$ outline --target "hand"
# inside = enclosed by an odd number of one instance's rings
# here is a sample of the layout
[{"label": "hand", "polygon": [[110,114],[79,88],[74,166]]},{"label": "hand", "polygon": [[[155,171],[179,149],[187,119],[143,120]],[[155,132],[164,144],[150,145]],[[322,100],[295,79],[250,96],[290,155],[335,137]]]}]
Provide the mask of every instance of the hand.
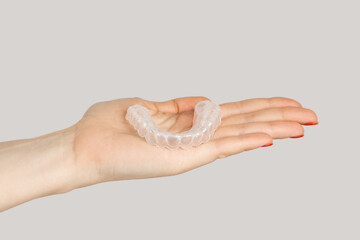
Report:
[{"label": "hand", "polygon": [[302,124],[308,125],[317,123],[317,116],[313,111],[304,108],[296,101],[284,98],[254,99],[221,105],[222,122],[210,141],[195,148],[171,150],[147,144],[144,138],[139,137],[137,133],[125,119],[125,115],[128,107],[135,104],[142,105],[149,109],[153,119],[160,129],[176,133],[191,129],[194,107],[197,102],[207,99],[203,97],[186,97],[163,102],[152,102],[137,98],[122,99],[106,102],[97,103],[91,107],[80,121],[70,128],[35,138],[0,143],[0,212],[9,208],[33,199],[54,194],[67,192],[74,189],[105,181],[166,176],[178,174],[211,162],[224,157],[271,144],[273,139],[301,136],[304,130]]},{"label": "hand", "polygon": [[175,133],[181,132],[190,129],[192,124],[194,106],[199,102],[208,99],[204,97],[185,97],[163,102],[154,102],[136,98],[130,98],[98,103],[92,106],[75,126],[74,154],[76,164],[93,176],[94,182],[166,176],[178,174],[212,162],[217,159],[272,144],[273,139],[302,136],[304,132],[302,124],[317,124],[317,115],[311,110],[302,108],[301,104],[294,100],[280,97],[265,99],[266,98],[253,99],[221,105],[222,116],[222,122],[212,139],[207,143],[185,150],[181,149],[171,150],[154,146],[147,143],[144,138],[140,137],[134,129],[125,119],[127,108],[132,105],[137,104],[144,106],[149,110],[152,117],[159,129]]}]

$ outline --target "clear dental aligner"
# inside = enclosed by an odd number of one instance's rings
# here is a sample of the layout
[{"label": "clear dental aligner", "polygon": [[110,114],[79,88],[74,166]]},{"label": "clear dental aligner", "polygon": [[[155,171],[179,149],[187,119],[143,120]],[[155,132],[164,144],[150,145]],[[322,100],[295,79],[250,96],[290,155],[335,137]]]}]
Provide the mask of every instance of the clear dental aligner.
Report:
[{"label": "clear dental aligner", "polygon": [[129,107],[125,118],[136,129],[140,137],[145,137],[146,141],[150,144],[162,147],[166,147],[172,150],[180,147],[184,149],[199,145],[203,143],[208,142],[221,122],[221,111],[219,105],[207,100],[198,103],[195,107],[194,112],[193,125],[191,129],[187,131],[179,133],[172,133],[159,130],[153,121],[148,110],[144,107],[139,105],[134,105]]}]

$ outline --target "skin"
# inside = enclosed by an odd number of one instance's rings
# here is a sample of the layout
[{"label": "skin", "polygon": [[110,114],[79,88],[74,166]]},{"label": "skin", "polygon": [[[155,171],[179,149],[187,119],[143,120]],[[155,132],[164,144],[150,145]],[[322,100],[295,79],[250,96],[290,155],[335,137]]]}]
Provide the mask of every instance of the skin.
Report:
[{"label": "skin", "polygon": [[68,192],[74,189],[108,181],[149,178],[176,175],[212,162],[218,159],[274,143],[272,139],[279,139],[302,136],[304,132],[303,125],[317,124],[318,120],[316,115],[312,110],[303,108],[301,104],[292,99],[279,97],[251,99],[237,102],[221,104],[222,122],[210,141],[195,148],[172,150],[161,148],[147,144],[144,138],[139,137],[137,133],[125,119],[126,110],[130,105],[138,104],[147,107],[159,129],[176,133],[190,129],[192,125],[193,110],[197,102],[208,99],[204,97],[186,97],[163,102],[153,102],[138,98],[127,98],[98,103],[91,106],[80,121],[68,128],[57,132],[34,138],[0,143],[0,212],[30,200],[45,196]]}]

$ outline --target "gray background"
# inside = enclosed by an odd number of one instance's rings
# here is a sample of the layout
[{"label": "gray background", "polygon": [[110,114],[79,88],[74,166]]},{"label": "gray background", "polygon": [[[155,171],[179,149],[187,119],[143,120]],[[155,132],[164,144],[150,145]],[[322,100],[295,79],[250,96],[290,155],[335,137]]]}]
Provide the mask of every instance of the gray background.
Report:
[{"label": "gray background", "polygon": [[181,96],[204,95],[219,103],[259,97],[280,96],[294,98],[318,114],[320,125],[306,128],[305,137],[300,139],[276,140],[274,146],[236,155],[178,176],[153,179],[105,183],[73,191],[67,194],[37,199],[0,214],[0,239],[136,239],[360,239],[359,179],[359,93],[360,67],[359,28],[360,22],[358,1],[208,1],[134,1],[0,1],[0,141],[33,137],[68,127],[79,120],[89,106],[98,101],[137,96],[151,100],[165,100]]}]

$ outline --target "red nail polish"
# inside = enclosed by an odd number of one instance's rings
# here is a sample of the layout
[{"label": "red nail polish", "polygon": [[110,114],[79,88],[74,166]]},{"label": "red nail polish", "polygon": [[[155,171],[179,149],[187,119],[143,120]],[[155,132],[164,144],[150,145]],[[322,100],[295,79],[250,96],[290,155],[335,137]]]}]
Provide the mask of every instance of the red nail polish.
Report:
[{"label": "red nail polish", "polygon": [[302,124],[308,126],[312,125],[316,125],[319,123],[317,122],[311,122],[307,123]]},{"label": "red nail polish", "polygon": [[268,144],[261,147],[268,147],[273,145],[273,143]]},{"label": "red nail polish", "polygon": [[304,137],[304,135],[301,135],[292,137],[290,138],[299,138]]}]

